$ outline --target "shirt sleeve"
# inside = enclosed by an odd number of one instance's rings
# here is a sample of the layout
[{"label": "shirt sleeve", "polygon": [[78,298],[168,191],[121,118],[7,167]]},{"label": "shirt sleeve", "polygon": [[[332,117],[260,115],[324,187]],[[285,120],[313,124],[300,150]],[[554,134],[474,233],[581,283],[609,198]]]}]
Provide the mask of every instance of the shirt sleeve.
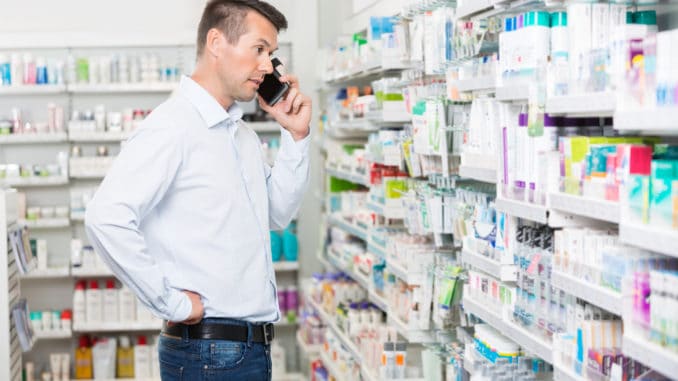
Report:
[{"label": "shirt sleeve", "polygon": [[140,230],[140,225],[149,212],[160,202],[168,191],[181,165],[183,148],[181,132],[173,128],[150,128],[144,127],[136,132],[126,143],[91,201],[87,205],[85,224],[87,234],[92,245],[118,278],[134,292],[144,305],[150,308],[155,315],[167,320],[177,322],[186,320],[190,314],[192,307],[190,300],[182,291],[171,287],[167,274],[163,274],[160,268],[149,251],[145,240]]},{"label": "shirt sleeve", "polygon": [[265,164],[269,204],[269,222],[271,230],[279,230],[287,227],[298,211],[309,181],[309,151],[310,134],[302,140],[295,142],[290,133],[281,127],[281,144],[273,168]]}]

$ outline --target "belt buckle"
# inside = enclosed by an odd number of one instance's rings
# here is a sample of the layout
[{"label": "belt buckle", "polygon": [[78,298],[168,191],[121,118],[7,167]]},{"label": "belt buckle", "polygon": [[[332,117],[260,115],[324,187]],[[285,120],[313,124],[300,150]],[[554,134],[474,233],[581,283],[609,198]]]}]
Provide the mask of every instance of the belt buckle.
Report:
[{"label": "belt buckle", "polygon": [[262,326],[263,330],[264,338],[264,342],[267,346],[273,339],[273,323],[266,323]]}]

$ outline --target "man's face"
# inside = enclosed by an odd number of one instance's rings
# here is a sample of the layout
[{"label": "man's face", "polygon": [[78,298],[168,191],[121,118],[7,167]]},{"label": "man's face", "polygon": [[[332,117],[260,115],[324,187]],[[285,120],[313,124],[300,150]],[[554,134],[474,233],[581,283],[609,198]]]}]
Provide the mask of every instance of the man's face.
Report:
[{"label": "man's face", "polygon": [[277,49],[277,30],[271,22],[257,12],[249,11],[245,19],[246,31],[235,44],[231,44],[227,41],[223,44],[218,60],[218,75],[225,95],[236,101],[251,101],[255,96],[257,90],[265,75],[273,70],[270,58],[271,54]]}]

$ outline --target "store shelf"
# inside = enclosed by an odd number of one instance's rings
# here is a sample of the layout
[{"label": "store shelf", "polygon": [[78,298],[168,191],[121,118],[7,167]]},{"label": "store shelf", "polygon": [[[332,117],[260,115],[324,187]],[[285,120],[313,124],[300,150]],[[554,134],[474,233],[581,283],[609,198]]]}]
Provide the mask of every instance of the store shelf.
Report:
[{"label": "store shelf", "polygon": [[517,279],[517,269],[515,265],[503,265],[498,262],[487,257],[472,251],[466,248],[462,248],[462,261],[466,264],[470,265],[504,282],[515,282]]},{"label": "store shelf", "polygon": [[89,172],[71,171],[70,176],[70,178],[75,179],[91,179],[93,180],[98,179],[102,179],[106,176],[107,172]]},{"label": "store shelf", "polygon": [[624,336],[622,342],[622,350],[625,356],[631,357],[635,359],[670,378],[678,376],[678,352],[673,352],[669,350],[651,342],[647,339],[638,338],[627,332]]},{"label": "store shelf", "polygon": [[368,288],[368,297],[369,301],[383,311],[388,312],[388,303],[386,299],[382,296],[377,293],[374,289],[370,288],[369,290]]},{"label": "store shelf", "polygon": [[678,230],[672,230],[650,225],[644,225],[621,222],[620,224],[619,237],[621,242],[674,257],[678,257],[678,245],[675,244],[678,242]]},{"label": "store shelf", "polygon": [[114,277],[115,275],[107,268],[96,268],[92,269],[79,267],[77,268],[73,267],[75,268],[71,268],[71,275],[76,278],[99,277]]},{"label": "store shelf", "polygon": [[332,360],[327,352],[321,351],[319,354],[322,362],[331,377],[336,381],[349,381],[348,377],[344,376],[340,373],[336,363]]},{"label": "store shelf", "polygon": [[359,364],[362,362],[362,357],[356,346],[344,332],[338,328],[335,322],[323,308],[310,298],[307,298],[308,303],[316,310],[321,319],[327,326],[335,335],[341,342],[344,347],[346,347],[349,352]]},{"label": "store shelf", "polygon": [[47,279],[66,278],[70,277],[70,272],[68,267],[63,267],[61,268],[50,268],[43,270],[39,270],[35,269],[25,274],[21,275],[21,279]]},{"label": "store shelf", "polygon": [[494,9],[494,0],[474,0],[472,1],[466,1],[463,6],[457,8],[456,12],[457,18],[462,19],[468,19],[483,12]]},{"label": "store shelf", "polygon": [[614,223],[619,223],[620,217],[620,206],[618,202],[603,200],[557,192],[549,195],[551,208],[577,215],[603,221]]},{"label": "store shelf", "polygon": [[178,87],[178,82],[157,82],[155,83],[145,82],[139,83],[120,83],[98,84],[74,84],[68,85],[68,91],[75,94],[116,93],[168,93],[174,90]]},{"label": "store shelf", "polygon": [[55,143],[67,142],[67,135],[64,131],[60,133],[52,133],[30,134],[20,134],[0,135],[0,144],[4,145],[17,144],[32,144]]},{"label": "store shelf", "polygon": [[381,125],[387,124],[402,125],[407,123],[411,123],[412,119],[411,115],[405,110],[400,112],[388,111],[371,111],[365,114],[365,118],[369,121],[376,124]]},{"label": "store shelf", "polygon": [[384,216],[384,205],[371,200],[369,200],[366,204],[367,209],[368,209],[381,216]]},{"label": "store shelf", "polygon": [[552,285],[570,294],[602,308],[617,315],[622,315],[622,294],[599,285],[593,284],[563,272],[553,270],[551,276]]},{"label": "store shelf", "polygon": [[384,60],[381,64],[373,63],[369,63],[356,68],[353,70],[344,74],[339,75],[334,78],[326,80],[325,83],[330,86],[349,83],[358,81],[362,81],[366,82],[370,80],[379,78],[391,73],[396,73],[412,67],[409,63],[396,61]]},{"label": "store shelf", "polygon": [[364,241],[367,241],[368,237],[368,231],[351,223],[343,218],[332,214],[329,218],[329,222],[330,224],[339,228],[354,236],[358,237]]},{"label": "store shelf", "polygon": [[527,202],[501,198],[496,198],[495,204],[497,211],[503,212],[511,216],[522,218],[544,224],[548,224],[548,210],[545,206],[533,204]]},{"label": "store shelf", "polygon": [[497,173],[496,169],[480,168],[464,165],[460,165],[459,172],[460,177],[467,178],[483,182],[492,183],[497,183]]},{"label": "store shelf", "polygon": [[555,361],[554,368],[554,381],[586,381],[586,378],[576,374],[574,371]]},{"label": "store shelf", "polygon": [[520,345],[525,350],[530,353],[540,357],[549,363],[553,363],[552,345],[541,338],[514,323],[503,321],[500,315],[489,309],[481,302],[475,301],[471,298],[464,296],[463,301],[463,306],[466,312],[471,313],[489,324],[503,334]]},{"label": "store shelf", "polygon": [[421,274],[416,274],[410,273],[406,267],[402,264],[398,263],[391,259],[386,259],[386,267],[387,271],[396,277],[404,282],[409,285],[415,285],[421,283]]},{"label": "store shelf", "polygon": [[16,86],[0,86],[0,96],[9,95],[50,95],[62,93],[66,93],[66,85],[20,85]]},{"label": "store shelf", "polygon": [[19,224],[27,227],[31,229],[49,229],[69,227],[70,225],[70,218],[41,218],[37,220],[19,220]]},{"label": "store shelf", "polygon": [[46,331],[37,331],[36,329],[34,338],[38,340],[59,339],[68,339],[72,338],[72,330]]},{"label": "store shelf", "polygon": [[0,182],[0,188],[4,185],[11,187],[39,187],[58,186],[67,185],[69,182],[68,177],[62,176],[51,176],[47,177],[28,177],[10,178],[6,178]]},{"label": "store shelf", "polygon": [[616,102],[616,98],[614,94],[609,92],[596,93],[550,97],[546,100],[545,111],[551,115],[562,115],[583,117],[590,116],[596,116],[605,117],[614,115]]},{"label": "store shelf", "polygon": [[285,374],[281,375],[277,375],[273,374],[272,381],[301,381],[305,379],[304,375],[300,373],[287,373]]},{"label": "store shelf", "polygon": [[327,175],[331,176],[351,182],[357,184],[362,185],[369,188],[369,182],[366,177],[355,174],[345,172],[340,170],[327,167],[325,170]]},{"label": "store shelf", "polygon": [[297,261],[282,261],[278,262],[273,262],[273,266],[275,271],[279,272],[288,271],[297,271],[299,268],[299,262]]},{"label": "store shelf", "polygon": [[515,102],[526,101],[529,97],[529,89],[528,85],[507,85],[505,86],[497,86],[495,94],[495,99],[499,101],[510,102]]},{"label": "store shelf", "polygon": [[482,77],[460,80],[455,81],[456,86],[458,91],[463,92],[467,92],[489,90],[494,90],[496,87],[496,78],[493,76],[485,76],[487,77]]},{"label": "store shelf", "polygon": [[678,135],[678,107],[665,107],[647,111],[628,111],[618,110],[614,115],[614,128],[619,131],[624,132],[675,136]]},{"label": "store shelf", "polygon": [[409,328],[407,324],[399,318],[395,312],[389,310],[388,317],[388,322],[407,342],[412,343],[432,343],[436,341],[435,334],[433,331],[425,330],[414,330]]},{"label": "store shelf", "polygon": [[246,122],[246,125],[253,130],[258,133],[271,133],[280,132],[281,127],[277,122],[271,121],[266,121],[262,122]]},{"label": "store shelf", "polygon": [[297,343],[303,354],[310,358],[313,357],[318,356],[322,349],[322,344],[307,344],[301,336],[301,331],[297,331],[296,337]]},{"label": "store shelf", "polygon": [[385,249],[381,246],[374,242],[373,241],[372,239],[368,239],[368,243],[367,248],[368,251],[376,256],[381,259],[385,259],[386,257]]},{"label": "store shelf", "polygon": [[70,216],[70,220],[76,222],[81,222],[85,220],[85,212],[72,212]]},{"label": "store shelf", "polygon": [[72,142],[85,143],[97,143],[116,142],[120,142],[127,139],[131,133],[129,132],[70,132],[69,135],[68,140]]},{"label": "store shelf", "polygon": [[162,328],[162,323],[161,319],[156,321],[144,322],[122,322],[108,323],[86,324],[79,324],[73,323],[73,332],[111,332],[152,331],[160,331]]}]

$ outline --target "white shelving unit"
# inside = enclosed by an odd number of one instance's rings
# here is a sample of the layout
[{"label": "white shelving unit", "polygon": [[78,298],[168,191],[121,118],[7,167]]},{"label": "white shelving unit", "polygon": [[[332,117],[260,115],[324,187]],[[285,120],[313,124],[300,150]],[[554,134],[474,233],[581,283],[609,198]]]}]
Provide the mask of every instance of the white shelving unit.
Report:
[{"label": "white shelving unit", "polygon": [[504,86],[497,86],[495,94],[495,98],[500,101],[508,102],[512,102],[525,101],[529,98],[529,89],[528,85],[506,85]]},{"label": "white shelving unit", "polygon": [[664,108],[659,108],[649,111],[633,111],[617,110],[614,116],[614,128],[621,132],[630,133],[653,134],[658,134],[672,136],[678,135],[678,107],[666,107]]},{"label": "white shelving unit", "polygon": [[107,323],[85,324],[79,324],[75,322],[73,324],[72,331],[78,333],[85,332],[129,332],[136,331],[140,332],[147,331],[160,331],[162,328],[162,323],[161,319],[156,321],[142,322],[119,322]]},{"label": "white shelving unit", "polygon": [[322,344],[307,344],[303,339],[300,332],[297,332],[296,337],[298,346],[305,355],[309,358],[317,357],[322,350]]},{"label": "white shelving unit", "polygon": [[553,286],[565,291],[570,294],[602,308],[617,315],[621,316],[622,312],[623,299],[621,293],[615,292],[602,286],[587,282],[581,279],[565,273],[557,271],[552,271],[551,279]]},{"label": "white shelving unit", "polygon": [[549,97],[546,102],[546,113],[553,115],[564,115],[581,117],[590,116],[597,116],[601,117],[612,116],[615,110],[616,100],[614,93],[605,92],[603,93],[596,93],[576,95]]},{"label": "white shelving unit", "polygon": [[417,274],[411,273],[404,264],[398,263],[391,259],[387,259],[386,266],[387,271],[396,277],[409,285],[413,285],[420,284],[422,280],[422,274]]},{"label": "white shelving unit", "polygon": [[50,95],[64,93],[66,92],[66,85],[20,85],[18,86],[0,86],[0,96],[17,95]]},{"label": "white shelving unit", "polygon": [[325,170],[328,175],[351,182],[357,184],[365,186],[369,186],[369,182],[367,178],[363,176],[356,174],[351,173],[328,167]]},{"label": "white shelving unit", "polygon": [[57,143],[66,142],[68,138],[67,134],[64,132],[60,133],[52,133],[30,134],[20,134],[0,135],[0,145],[21,144],[36,144]]},{"label": "white shelving unit", "polygon": [[28,227],[30,229],[49,229],[69,227],[70,225],[70,218],[41,218],[37,220],[20,220],[19,223],[20,225]]},{"label": "white shelving unit", "polygon": [[69,328],[68,330],[50,331],[35,331],[35,336],[36,340],[44,340],[65,339],[69,339],[73,337],[73,332]]},{"label": "white shelving unit", "polygon": [[51,279],[66,278],[70,277],[70,273],[69,268],[65,267],[60,268],[49,268],[45,270],[38,270],[36,269],[28,273],[21,276],[22,279]]},{"label": "white shelving unit", "polygon": [[329,223],[333,226],[335,226],[347,232],[352,235],[357,237],[363,240],[363,241],[367,241],[368,237],[368,231],[354,224],[339,216],[331,215],[328,219]]},{"label": "white shelving unit", "polygon": [[273,265],[275,271],[280,272],[284,272],[297,271],[299,268],[299,262],[295,261],[283,261],[279,262],[274,262]]},{"label": "white shelving unit", "polygon": [[527,202],[501,198],[497,197],[495,206],[497,210],[508,214],[509,215],[537,222],[543,224],[548,224],[548,208],[542,205],[532,204]]},{"label": "white shelving unit", "polygon": [[77,278],[100,277],[112,277],[115,275],[107,268],[92,268],[74,267],[70,269],[72,276]]},{"label": "white shelving unit", "polygon": [[643,339],[636,337],[629,333],[625,333],[622,345],[622,349],[624,354],[650,366],[657,371],[670,378],[672,378],[678,375],[678,353],[674,352],[650,342],[649,339]]},{"label": "white shelving unit", "polygon": [[661,228],[656,226],[627,223],[622,221],[620,224],[619,236],[621,242],[674,257],[678,257],[678,245],[675,243],[678,242],[678,231]]},{"label": "white shelving unit", "polygon": [[170,82],[159,82],[155,83],[143,82],[137,83],[120,83],[98,84],[72,84],[68,85],[67,90],[72,93],[77,94],[89,94],[112,93],[168,93],[173,91],[178,87],[178,83]]},{"label": "white shelving unit", "polygon": [[514,323],[502,320],[501,316],[489,309],[481,302],[476,301],[464,295],[463,302],[464,309],[480,318],[517,343],[525,350],[544,359],[546,362],[553,363],[552,345],[541,338]]},{"label": "white shelving unit", "polygon": [[43,187],[58,186],[67,185],[69,181],[68,177],[62,176],[51,176],[49,177],[28,177],[10,178],[6,178],[2,181],[0,181],[0,188],[3,184],[11,187]]},{"label": "white shelving unit", "polygon": [[121,142],[129,137],[130,133],[126,132],[71,132],[68,137],[68,141],[76,143],[96,143],[117,142]]},{"label": "white shelving unit", "polygon": [[497,157],[494,155],[487,155],[467,153],[462,153],[459,174],[462,177],[489,183],[496,183],[498,178],[497,171]]},{"label": "white shelving unit", "polygon": [[458,80],[455,83],[458,91],[462,92],[485,91],[494,90],[496,87],[496,78],[493,76],[488,76],[484,77]]},{"label": "white shelving unit", "polygon": [[619,223],[620,219],[620,206],[618,202],[597,199],[558,192],[559,193],[551,193],[549,197],[551,208],[589,218],[614,223]]},{"label": "white shelving unit", "polygon": [[516,282],[518,273],[516,265],[503,265],[498,262],[480,254],[476,253],[465,247],[462,250],[462,259],[463,263],[470,265],[504,282]]},{"label": "white shelving unit", "polygon": [[0,379],[11,381],[22,381],[22,352],[15,323],[11,315],[11,308],[20,300],[19,274],[15,257],[9,246],[9,233],[19,228],[16,223],[18,216],[18,197],[15,190],[4,190],[0,188],[0,251],[2,255],[2,260],[0,264],[0,295],[4,295],[0,307],[0,331],[6,339],[0,340]]}]

